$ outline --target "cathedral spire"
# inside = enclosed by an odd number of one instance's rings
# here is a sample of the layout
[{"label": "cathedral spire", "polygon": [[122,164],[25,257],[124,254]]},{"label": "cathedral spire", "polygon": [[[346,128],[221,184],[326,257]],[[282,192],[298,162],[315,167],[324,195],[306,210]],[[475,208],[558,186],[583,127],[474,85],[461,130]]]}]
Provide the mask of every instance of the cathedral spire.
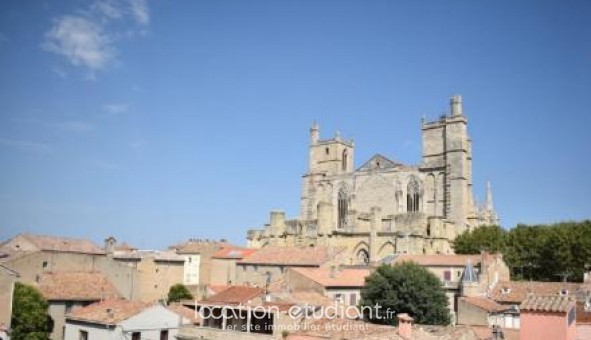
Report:
[{"label": "cathedral spire", "polygon": [[310,132],[311,144],[316,144],[319,140],[319,126],[317,122],[315,121],[314,121],[310,129]]}]

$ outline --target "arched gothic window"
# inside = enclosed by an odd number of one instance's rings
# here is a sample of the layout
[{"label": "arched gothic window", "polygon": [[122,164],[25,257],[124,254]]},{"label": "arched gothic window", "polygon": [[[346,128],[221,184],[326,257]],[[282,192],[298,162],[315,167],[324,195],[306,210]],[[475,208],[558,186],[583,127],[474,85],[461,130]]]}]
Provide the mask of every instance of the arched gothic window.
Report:
[{"label": "arched gothic window", "polygon": [[347,149],[344,149],[342,155],[342,170],[345,171],[347,170],[348,156],[348,154]]},{"label": "arched gothic window", "polygon": [[357,256],[357,260],[358,264],[360,264],[365,265],[369,263],[369,256],[368,252],[364,249],[362,249],[358,251]]},{"label": "arched gothic window", "polygon": [[344,188],[339,191],[338,198],[338,228],[342,228],[346,227],[347,218],[348,206],[348,196]]},{"label": "arched gothic window", "polygon": [[420,189],[419,184],[415,177],[412,177],[409,182],[407,188],[407,212],[418,212],[420,204],[420,197],[419,193]]}]

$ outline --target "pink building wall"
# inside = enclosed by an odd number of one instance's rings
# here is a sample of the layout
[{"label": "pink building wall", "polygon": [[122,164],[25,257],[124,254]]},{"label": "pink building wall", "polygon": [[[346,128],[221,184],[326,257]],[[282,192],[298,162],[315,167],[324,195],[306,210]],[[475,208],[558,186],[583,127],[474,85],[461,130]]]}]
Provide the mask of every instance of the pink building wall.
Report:
[{"label": "pink building wall", "polygon": [[568,325],[567,313],[550,313],[526,311],[521,310],[521,319],[520,340],[576,340],[576,321],[572,321],[571,325]]}]

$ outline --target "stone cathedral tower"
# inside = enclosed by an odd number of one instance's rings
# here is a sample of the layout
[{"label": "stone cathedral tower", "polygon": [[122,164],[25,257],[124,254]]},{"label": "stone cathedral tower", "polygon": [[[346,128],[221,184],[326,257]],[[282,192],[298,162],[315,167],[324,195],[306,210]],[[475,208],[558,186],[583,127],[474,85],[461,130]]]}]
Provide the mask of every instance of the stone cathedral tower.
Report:
[{"label": "stone cathedral tower", "polygon": [[284,212],[276,211],[271,213],[270,223],[262,229],[248,230],[249,247],[284,246],[335,246],[347,249],[351,263],[375,262],[386,256],[397,253],[414,253],[427,254],[452,252],[450,241],[465,230],[487,224],[497,224],[498,219],[492,205],[492,194],[488,184],[486,202],[481,206],[475,204],[472,194],[472,159],[471,140],[468,134],[468,121],[463,112],[461,96],[452,96],[450,100],[450,112],[437,120],[428,122],[423,120],[421,125],[423,149],[422,160],[419,165],[406,165],[376,154],[356,169],[354,161],[355,142],[341,137],[338,132],[330,139],[321,139],[319,126],[314,122],[310,130],[309,161],[308,170],[302,177],[302,188],[300,214],[299,218],[286,220]]}]

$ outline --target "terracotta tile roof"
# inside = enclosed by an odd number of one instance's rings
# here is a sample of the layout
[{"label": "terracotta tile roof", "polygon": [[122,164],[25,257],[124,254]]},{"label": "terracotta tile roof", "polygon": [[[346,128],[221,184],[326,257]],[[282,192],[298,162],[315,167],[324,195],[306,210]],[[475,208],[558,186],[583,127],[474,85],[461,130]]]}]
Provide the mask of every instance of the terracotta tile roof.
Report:
[{"label": "terracotta tile roof", "polygon": [[215,252],[212,256],[212,258],[225,259],[242,259],[252,254],[258,250],[256,249],[248,248],[226,247]]},{"label": "terracotta tile roof", "polygon": [[319,266],[334,258],[333,257],[344,250],[341,248],[317,247],[264,247],[255,252],[237,263],[244,264],[272,265],[285,266]]},{"label": "terracotta tile roof", "polygon": [[41,275],[38,287],[41,292],[47,300],[76,301],[94,301],[120,298],[115,286],[100,272],[96,271],[65,271],[63,272],[46,272]]},{"label": "terracotta tile roof", "polygon": [[168,309],[181,316],[184,318],[188,319],[193,324],[200,324],[201,319],[200,321],[199,315],[195,310],[195,309],[188,307],[186,307],[178,303],[174,303],[167,306]]},{"label": "terracotta tile roof", "polygon": [[71,319],[85,321],[100,324],[114,325],[135,315],[147,308],[153,306],[153,304],[139,301],[119,300],[105,300],[80,308],[76,308],[70,313],[66,315],[66,319]]},{"label": "terracotta tile roof", "polygon": [[564,290],[570,295],[576,295],[583,285],[579,283],[551,282],[527,281],[500,281],[492,290],[490,296],[491,299],[499,303],[510,303],[519,304],[527,298],[529,292],[537,295],[557,295]]},{"label": "terracotta tile roof", "polygon": [[495,301],[488,298],[482,297],[462,297],[460,300],[490,312],[494,312],[501,311],[506,309],[506,307],[499,304],[495,302]]},{"label": "terracotta tile roof", "polygon": [[292,270],[314,281],[327,288],[334,287],[355,287],[362,288],[365,284],[365,278],[371,274],[371,270],[364,268],[365,269],[357,268],[353,269],[349,268],[334,269],[330,268],[289,268]]},{"label": "terracotta tile roof", "polygon": [[411,261],[423,266],[453,266],[462,267],[466,266],[469,259],[471,261],[472,265],[476,265],[480,264],[482,258],[481,255],[444,255],[440,254],[428,255],[419,255],[401,254],[394,257],[394,258],[391,262],[392,264]]},{"label": "terracotta tile roof", "polygon": [[123,244],[117,245],[114,248],[115,251],[134,251],[138,249],[138,248],[132,246],[125,242],[121,243]]},{"label": "terracotta tile roof", "polygon": [[190,240],[170,247],[171,250],[175,250],[179,254],[199,254],[203,252],[214,252],[225,247],[233,247],[232,245],[226,242],[211,241],[205,240]]},{"label": "terracotta tile roof", "polygon": [[92,254],[105,254],[105,251],[89,240],[44,235],[22,234],[20,235],[35,245],[39,250],[50,251],[68,252]]},{"label": "terracotta tile roof", "polygon": [[208,285],[207,287],[208,295],[214,295],[226,290],[232,286],[226,285]]},{"label": "terracotta tile roof", "polygon": [[566,295],[553,295],[547,296],[531,294],[521,303],[520,308],[521,312],[525,311],[544,312],[562,312],[566,313],[575,305],[575,301],[573,298]]},{"label": "terracotta tile roof", "polygon": [[244,304],[253,299],[261,295],[264,291],[260,288],[244,286],[232,286],[227,289],[219,293],[204,299],[200,302],[206,303],[223,304]]},{"label": "terracotta tile roof", "polygon": [[140,260],[146,258],[151,258],[155,261],[170,262],[183,262],[185,261],[184,257],[177,254],[171,251],[140,250],[133,251],[118,251],[113,254],[113,258],[119,260]]}]

